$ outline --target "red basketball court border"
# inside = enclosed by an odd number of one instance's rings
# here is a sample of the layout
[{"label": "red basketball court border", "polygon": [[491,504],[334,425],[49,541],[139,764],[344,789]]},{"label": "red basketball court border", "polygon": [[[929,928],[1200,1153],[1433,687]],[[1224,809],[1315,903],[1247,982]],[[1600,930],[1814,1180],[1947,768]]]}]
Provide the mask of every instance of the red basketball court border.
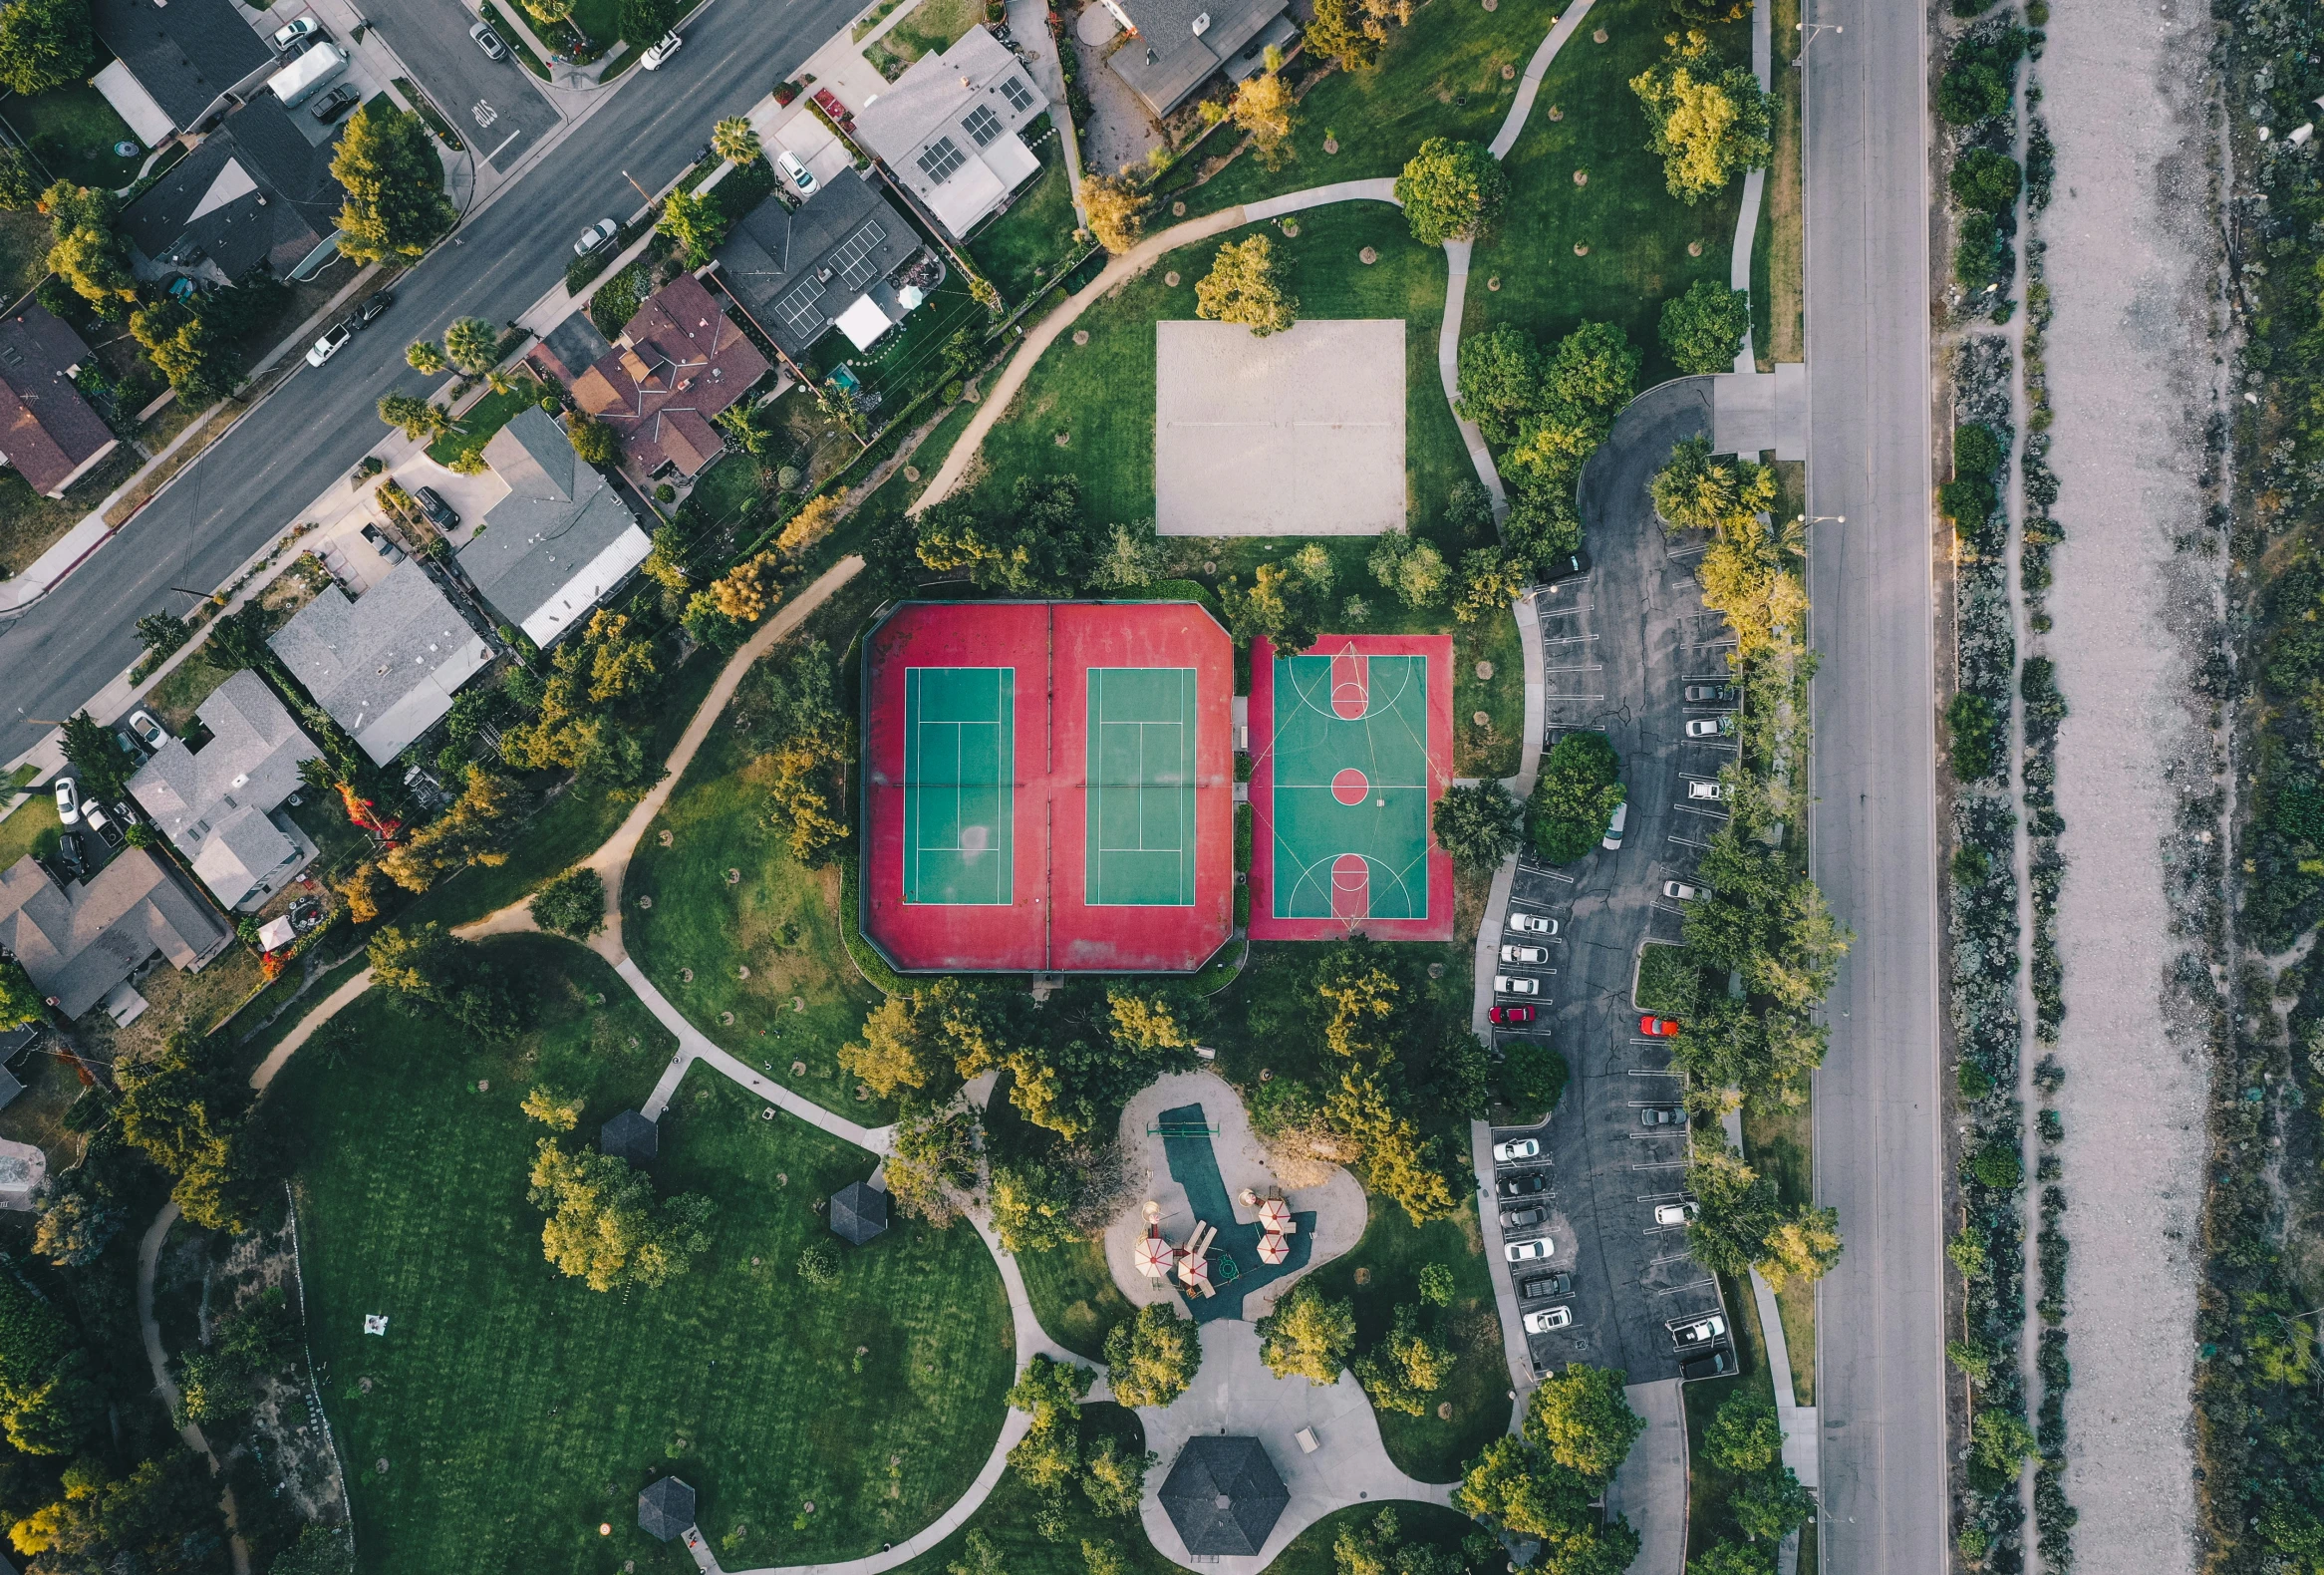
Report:
[{"label": "red basketball court border", "polygon": [[[865,835],[858,915],[865,937],[900,972],[1194,972],[1233,934],[1233,647],[1225,629],[1197,602],[903,602],[865,633],[862,662],[863,756],[859,812]],[[1015,901],[1009,905],[906,904],[903,900],[905,674],[912,667],[1015,668]],[[1196,668],[1196,899],[1192,906],[1090,905],[1085,900],[1088,673],[1111,666]]]},{"label": "red basketball court border", "polygon": [[[1274,829],[1275,647],[1263,637],[1254,641],[1249,723],[1254,762],[1250,790],[1254,819],[1250,937],[1256,940],[1336,940],[1355,930],[1380,940],[1444,941],[1453,939],[1453,863],[1431,834],[1428,853],[1429,915],[1425,920],[1289,919],[1273,917],[1275,836]],[[1451,636],[1326,635],[1305,655],[1328,650],[1333,656],[1332,709],[1350,719],[1361,715],[1365,657],[1372,655],[1419,655],[1428,658],[1427,753],[1432,805],[1452,780],[1453,696],[1453,642]],[[1367,912],[1368,869],[1357,855],[1343,855],[1332,870],[1333,909]],[[1341,780],[1334,778],[1333,792],[1343,802],[1355,801],[1341,795]],[[1350,688],[1349,706],[1342,706],[1342,682]],[[1350,668],[1343,681],[1341,663]]]}]

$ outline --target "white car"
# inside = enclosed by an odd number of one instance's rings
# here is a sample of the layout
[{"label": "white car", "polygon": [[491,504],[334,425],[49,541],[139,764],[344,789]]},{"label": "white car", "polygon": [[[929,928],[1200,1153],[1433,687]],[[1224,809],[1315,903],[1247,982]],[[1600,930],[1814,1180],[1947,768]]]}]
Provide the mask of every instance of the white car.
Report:
[{"label": "white car", "polygon": [[127,720],[127,726],[150,751],[158,752],[167,741],[167,734],[148,712],[141,708],[132,712]]},{"label": "white car", "polygon": [[1687,721],[1685,728],[1686,736],[1691,739],[1722,737],[1729,735],[1734,727],[1732,717],[1721,716],[1717,718],[1695,719]]},{"label": "white car", "polygon": [[1508,915],[1507,926],[1512,932],[1550,935],[1554,936],[1559,933],[1558,921],[1550,917],[1517,911],[1513,911]]},{"label": "white car", "polygon": [[1570,1327],[1573,1321],[1571,1307],[1561,1305],[1524,1314],[1523,1323],[1528,1334],[1543,1334]]},{"label": "white car", "polygon": [[58,778],[54,788],[56,807],[60,822],[66,826],[77,825],[82,817],[76,783],[70,778]]},{"label": "white car", "polygon": [[1525,964],[1542,964],[1547,963],[1549,955],[1545,947],[1505,944],[1500,949],[1500,958],[1504,963]]},{"label": "white car", "polygon": [[1601,841],[1601,847],[1606,850],[1618,850],[1621,844],[1626,822],[1627,800],[1615,806]]},{"label": "white car", "polygon": [[802,196],[811,195],[817,188],[818,182],[802,161],[791,152],[784,150],[777,154],[776,162],[780,169],[792,182]]},{"label": "white car", "polygon": [[1722,1315],[1712,1314],[1696,1319],[1684,1320],[1667,1326],[1675,1344],[1681,1347],[1705,1344],[1722,1339],[1728,1330]]},{"label": "white car", "polygon": [[1496,1144],[1493,1149],[1493,1157],[1497,1163],[1512,1163],[1537,1157],[1541,1151],[1540,1139],[1528,1137],[1508,1140]]},{"label": "white car", "polygon": [[1512,1263],[1546,1260],[1553,1256],[1554,1244],[1550,1238],[1544,1237],[1534,1240],[1506,1244],[1504,1251],[1506,1261]]},{"label": "white car", "polygon": [[1680,901],[1692,901],[1700,895],[1700,889],[1692,885],[1676,880],[1666,880],[1663,884],[1662,893],[1665,898]]},{"label": "white car", "polygon": [[640,62],[643,68],[650,71],[657,69],[668,60],[681,48],[683,40],[674,29],[665,33],[662,39],[645,51]]},{"label": "white car", "polygon": [[343,320],[326,330],[305,355],[306,362],[312,367],[321,367],[352,339],[355,330],[350,322]]},{"label": "white car", "polygon": [[1695,781],[1688,784],[1687,797],[1691,801],[1719,801],[1724,797],[1720,783],[1710,781]]},{"label": "white car", "polygon": [[91,800],[83,808],[84,822],[108,845],[117,848],[125,844],[126,836],[106,815],[97,802]]},{"label": "white car", "polygon": [[313,36],[319,31],[317,22],[311,17],[302,16],[274,32],[272,36],[272,47],[279,53],[286,51],[303,39]]},{"label": "white car", "polygon": [[601,220],[584,230],[574,244],[573,249],[576,256],[587,256],[613,239],[619,232],[621,226],[616,219],[608,217]]},{"label": "white car", "polygon": [[1692,1201],[1658,1204],[1654,1210],[1654,1224],[1659,1227],[1677,1226],[1686,1224],[1695,1216],[1697,1205]]},{"label": "white car", "polygon": [[1514,995],[1539,995],[1541,991],[1540,981],[1534,978],[1496,975],[1494,981],[1495,993]]}]

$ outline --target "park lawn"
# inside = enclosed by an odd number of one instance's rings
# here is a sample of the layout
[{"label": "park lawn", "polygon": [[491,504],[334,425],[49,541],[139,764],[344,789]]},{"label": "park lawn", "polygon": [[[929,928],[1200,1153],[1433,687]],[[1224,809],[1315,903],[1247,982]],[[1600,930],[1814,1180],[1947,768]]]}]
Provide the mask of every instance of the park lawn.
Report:
[{"label": "park lawn", "polygon": [[1081,248],[1072,239],[1078,222],[1073,207],[1069,178],[1055,135],[1050,132],[1038,150],[1043,162],[1040,175],[1016,197],[1011,207],[977,234],[967,247],[972,259],[1012,305],[1021,302],[1056,276],[1059,266]]},{"label": "park lawn", "polygon": [[0,119],[15,131],[40,164],[58,178],[112,191],[131,184],[146,155],[142,146],[134,158],[123,158],[112,152],[116,143],[139,143],[134,133],[95,87],[83,82],[28,97],[11,93],[0,98]]},{"label": "park lawn", "polygon": [[1016,1255],[1033,1309],[1044,1331],[1067,1349],[1094,1362],[1102,1363],[1104,1339],[1114,1326],[1128,1320],[1135,1311],[1112,1279],[1100,1240],[1083,1239],[1061,1246],[1022,1250]]},{"label": "park lawn", "polygon": [[1766,1364],[1757,1316],[1748,1287],[1721,1275],[1720,1285],[1731,1324],[1738,1371],[1731,1376],[1685,1383],[1682,1388],[1688,1442],[1689,1482],[1687,1547],[1700,1551],[1724,1540],[1745,1541],[1731,1514],[1730,1499],[1741,1479],[1710,1462],[1704,1447],[1706,1432],[1720,1406],[1730,1395],[1749,1388],[1772,1399],[1773,1392]]},{"label": "park lawn", "polygon": [[[1422,1267],[1435,1262],[1454,1271],[1454,1300],[1447,1308],[1424,1308],[1423,1324],[1456,1353],[1452,1374],[1421,1417],[1374,1408],[1388,1454],[1398,1467],[1421,1481],[1453,1482],[1488,1441],[1508,1430],[1511,1415],[1508,1368],[1495,1297],[1472,1192],[1457,1216],[1415,1227],[1401,1207],[1388,1199],[1368,1194],[1369,1220],[1355,1250],[1314,1270],[1309,1278],[1324,1295],[1354,1302],[1360,1354],[1369,1352],[1389,1333],[1396,1305],[1420,1303],[1417,1278]],[[1450,1418],[1439,1416],[1439,1408],[1450,1405]]]},{"label": "park lawn", "polygon": [[490,438],[520,411],[537,403],[542,392],[538,383],[528,378],[511,379],[509,393],[488,392],[457,419],[459,430],[439,436],[428,446],[430,459],[448,467],[463,454],[480,452]]},{"label": "park lawn", "polygon": [[[645,1096],[675,1045],[600,959],[565,941],[513,936],[488,943],[498,963],[535,982],[544,1002],[540,1026],[509,1047],[480,1046],[370,992],[288,1065],[267,1105],[296,1143],[309,1331],[350,1474],[363,1570],[611,1572],[632,1558],[651,1570],[685,1568],[684,1550],[653,1543],[636,1527],[636,1493],[673,1471],[699,1490],[702,1527],[723,1560],[737,1567],[862,1556],[919,1528],[965,1491],[997,1438],[1014,1364],[1005,1298],[991,1259],[973,1230],[936,1231],[904,1218],[862,1250],[836,1243],[816,1207],[830,1192],[870,1171],[873,1156],[792,1119],[760,1120],[761,1103],[703,1067],[693,1070],[661,1123],[657,1186],[715,1198],[714,1244],[684,1278],[661,1289],[595,1294],[545,1263],[525,1176],[542,1130],[516,1104],[535,1078],[588,1101],[580,1137]],[[842,1283],[831,1293],[807,1292],[792,1267],[813,1242],[839,1247]],[[386,1340],[361,1334],[363,1314],[390,1317]]]},{"label": "park lawn", "polygon": [[[1504,164],[1510,187],[1502,219],[1475,247],[1463,332],[1468,335],[1509,322],[1525,328],[1548,345],[1586,321],[1608,321],[1621,328],[1645,357],[1638,386],[1648,388],[1676,374],[1658,336],[1661,305],[1701,278],[1727,281],[1743,180],[1739,174],[1725,190],[1691,206],[1668,194],[1660,158],[1647,149],[1648,122],[1627,82],[1662,57],[1669,16],[1658,0],[1608,0],[1591,11],[1586,26],[1607,29],[1609,43],[1596,46],[1586,31],[1569,43],[1547,74],[1533,115]],[[1743,23],[1711,29],[1716,50],[1748,61],[1748,33]],[[1548,119],[1552,105],[1564,111],[1561,122]],[[1575,184],[1576,171],[1588,171],[1588,184]],[[1577,243],[1590,247],[1587,257],[1574,254]]]},{"label": "park lawn", "polygon": [[[1766,1113],[1747,1106],[1743,1113],[1744,1149],[1753,1167],[1776,1180],[1781,1201],[1786,1208],[1813,1202],[1813,1126],[1812,1103]],[[1816,1284],[1794,1276],[1775,1294],[1792,1370],[1796,1405],[1814,1406],[1816,1343]]]},{"label": "park lawn", "polygon": [[[640,844],[625,878],[624,940],[641,969],[712,1040],[828,1108],[871,1126],[893,1117],[888,1101],[857,1101],[836,1056],[880,998],[847,960],[839,935],[839,869],[810,870],[793,859],[781,834],[761,827],[772,768],[747,756],[732,728],[716,729]],[[741,870],[740,882],[728,884],[727,870]]]}]

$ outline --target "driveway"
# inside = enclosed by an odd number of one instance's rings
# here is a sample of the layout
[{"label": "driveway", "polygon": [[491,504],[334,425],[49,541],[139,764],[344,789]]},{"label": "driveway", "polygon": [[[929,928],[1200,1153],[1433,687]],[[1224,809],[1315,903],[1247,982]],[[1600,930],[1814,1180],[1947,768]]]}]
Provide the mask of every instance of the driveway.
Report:
[{"label": "driveway", "polygon": [[512,50],[504,61],[492,62],[466,34],[479,15],[459,0],[374,0],[367,16],[397,52],[479,158],[504,171],[558,125],[559,114]]}]

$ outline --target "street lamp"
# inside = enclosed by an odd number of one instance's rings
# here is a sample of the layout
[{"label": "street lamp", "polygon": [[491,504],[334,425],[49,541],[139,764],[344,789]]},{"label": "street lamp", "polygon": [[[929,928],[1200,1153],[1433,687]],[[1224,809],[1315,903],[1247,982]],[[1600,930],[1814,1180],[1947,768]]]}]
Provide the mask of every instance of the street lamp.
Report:
[{"label": "street lamp", "polygon": [[1846,523],[1846,516],[1841,515],[1825,516],[1813,516],[1803,514],[1796,516],[1796,522],[1804,527],[1818,523],[1825,522]]},{"label": "street lamp", "polygon": [[1805,54],[1810,43],[1823,31],[1844,32],[1844,25],[1803,22],[1795,23],[1795,29],[1801,33],[1800,51],[1792,63],[1793,69],[1801,69],[1804,65]]}]

